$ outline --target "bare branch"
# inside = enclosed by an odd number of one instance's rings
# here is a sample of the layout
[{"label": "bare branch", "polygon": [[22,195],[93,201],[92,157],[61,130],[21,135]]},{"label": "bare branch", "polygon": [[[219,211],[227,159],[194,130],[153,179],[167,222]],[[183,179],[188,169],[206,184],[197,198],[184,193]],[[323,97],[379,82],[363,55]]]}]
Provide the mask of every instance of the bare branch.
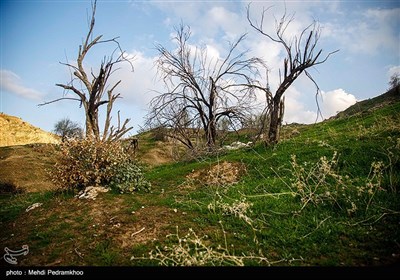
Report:
[{"label": "bare branch", "polygon": [[[268,104],[267,105],[270,116],[270,120],[268,136],[268,143],[274,144],[278,142],[279,138],[279,129],[282,121],[284,110],[284,105],[283,98],[286,91],[300,75],[304,72],[306,76],[310,79],[317,89],[316,98],[319,92],[319,86],[307,70],[313,67],[326,62],[330,56],[339,50],[328,53],[325,57],[321,58],[322,54],[322,50],[317,48],[321,32],[319,24],[315,21],[303,29],[298,36],[292,36],[288,40],[285,36],[286,31],[294,19],[294,15],[287,15],[285,6],[285,11],[279,20],[275,19],[275,35],[267,34],[263,29],[265,17],[265,12],[272,8],[263,9],[260,22],[253,21],[250,16],[250,3],[247,7],[247,18],[249,23],[256,31],[269,40],[281,45],[284,49],[286,53],[283,63],[283,67],[279,71],[280,82],[274,94],[268,94],[267,97]],[[319,106],[317,101],[318,114],[321,114]],[[254,85],[253,88],[261,89]]]},{"label": "bare branch", "polygon": [[158,76],[162,79],[166,87],[166,91],[158,94],[150,103],[151,110],[147,117],[147,125],[153,127],[166,127],[173,131],[175,138],[189,148],[194,147],[190,135],[193,130],[197,131],[201,130],[208,149],[214,149],[218,135],[218,123],[225,118],[233,124],[240,123],[251,108],[251,102],[254,98],[254,90],[250,89],[258,74],[258,66],[264,66],[262,60],[257,58],[246,58],[247,52],[238,52],[238,46],[247,38],[245,33],[227,47],[227,54],[222,59],[209,57],[205,48],[193,47],[189,43],[191,33],[189,27],[181,25],[176,31],[176,35],[173,39],[177,46],[176,50],[170,51],[161,45],[156,46],[160,56],[156,62]]},{"label": "bare branch", "polygon": [[[103,105],[107,105],[105,122],[102,140],[117,140],[132,128],[126,126],[129,120],[125,120],[122,125],[118,115],[118,126],[110,128],[111,120],[111,113],[115,100],[119,98],[121,94],[112,94],[121,81],[111,85],[107,81],[116,70],[114,66],[123,62],[128,62],[133,72],[132,58],[126,57],[118,41],[119,36],[111,39],[102,39],[104,35],[93,36],[97,1],[92,2],[92,3],[92,11],[89,22],[89,28],[87,33],[83,42],[79,47],[75,66],[69,62],[60,64],[68,67],[71,73],[71,81],[67,84],[55,84],[67,91],[72,91],[77,97],[75,98],[65,97],[41,104],[39,105],[45,105],[64,100],[71,100],[80,101],[80,105],[84,107],[86,119],[86,136],[100,140],[99,117],[99,108]],[[84,67],[84,61],[88,52],[98,44],[105,44],[107,43],[115,44],[115,47],[110,56],[104,56],[97,74],[93,73],[93,70],[88,71]],[[78,88],[74,84],[77,80],[81,84]],[[104,96],[107,91],[107,97]]]},{"label": "bare branch", "polygon": [[51,101],[40,103],[42,104],[38,104],[38,106],[42,106],[57,102],[62,100],[66,100],[81,101],[80,99],[76,98],[63,97],[63,98],[56,99]]}]

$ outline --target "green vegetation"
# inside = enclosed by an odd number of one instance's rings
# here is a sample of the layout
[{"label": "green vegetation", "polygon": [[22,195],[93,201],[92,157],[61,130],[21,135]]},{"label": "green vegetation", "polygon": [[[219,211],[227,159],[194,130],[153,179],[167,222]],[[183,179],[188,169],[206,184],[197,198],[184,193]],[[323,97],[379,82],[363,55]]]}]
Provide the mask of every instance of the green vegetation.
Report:
[{"label": "green vegetation", "polygon": [[[184,161],[147,167],[145,178],[153,184],[151,192],[136,192],[132,194],[102,193],[95,201],[81,200],[67,194],[49,193],[8,194],[1,197],[1,238],[9,248],[27,244],[32,248],[28,256],[20,259],[23,265],[193,265],[361,266],[396,264],[400,259],[400,228],[398,223],[400,212],[400,102],[393,103],[363,110],[314,125],[296,127],[297,132],[273,147],[257,146],[226,152],[200,160]],[[25,213],[27,206],[41,201],[43,206]],[[282,134],[289,135],[294,128],[290,126],[283,129]]]},{"label": "green vegetation", "polygon": [[107,186],[122,193],[125,192],[132,192],[136,190],[150,190],[150,183],[144,180],[141,170],[136,162],[131,159],[130,153],[126,152],[120,142],[116,141],[101,141],[89,139],[69,139],[60,144],[60,152],[57,156],[55,165],[50,171],[50,176],[53,183],[57,186],[65,190],[83,190],[88,187],[92,186]]}]

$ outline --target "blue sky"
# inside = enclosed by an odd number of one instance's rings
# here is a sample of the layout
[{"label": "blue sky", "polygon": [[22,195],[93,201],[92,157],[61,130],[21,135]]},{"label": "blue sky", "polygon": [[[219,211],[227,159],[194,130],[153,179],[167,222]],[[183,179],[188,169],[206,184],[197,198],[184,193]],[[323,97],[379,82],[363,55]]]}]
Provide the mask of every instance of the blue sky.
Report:
[{"label": "blue sky", "polygon": [[[149,103],[154,94],[152,90],[162,90],[162,85],[157,78],[153,63],[158,55],[154,47],[158,42],[170,49],[175,48],[170,39],[175,27],[182,22],[190,26],[193,34],[191,44],[204,47],[215,57],[223,57],[229,42],[247,31],[247,38],[241,48],[249,49],[251,55],[264,58],[270,70],[270,82],[273,90],[278,83],[278,69],[282,66],[283,50],[252,29],[246,20],[246,8],[249,1],[99,1],[97,7],[95,35],[103,34],[105,39],[119,36],[122,48],[128,53],[135,56],[133,74],[127,66],[115,73],[115,79],[122,79],[122,83],[118,88],[123,98],[116,102],[114,112],[121,110],[121,117],[130,118],[135,131],[142,125]],[[58,63],[76,60],[78,48],[87,32],[91,2],[84,0],[78,1],[2,0],[0,4],[0,91],[0,112],[19,117],[47,131],[51,131],[58,120],[67,117],[83,126],[84,122],[83,110],[76,101],[63,101],[40,107],[39,103],[62,97],[63,91],[54,84],[69,82],[68,68]],[[328,117],[356,102],[379,95],[387,89],[390,75],[400,71],[400,1],[285,1],[287,12],[294,13],[295,18],[287,35],[296,34],[315,19],[319,21],[322,29],[319,45],[324,54],[339,49],[326,63],[311,71],[321,90],[320,106],[324,117]],[[286,94],[285,122],[313,123],[316,117],[315,89],[308,79],[301,76]],[[251,14],[254,19],[258,18],[263,7],[273,6],[265,23],[266,29],[272,32],[274,28],[274,16],[279,17],[282,13],[285,5],[283,1],[252,1]],[[103,45],[89,56],[86,65],[95,68],[110,49]]]}]

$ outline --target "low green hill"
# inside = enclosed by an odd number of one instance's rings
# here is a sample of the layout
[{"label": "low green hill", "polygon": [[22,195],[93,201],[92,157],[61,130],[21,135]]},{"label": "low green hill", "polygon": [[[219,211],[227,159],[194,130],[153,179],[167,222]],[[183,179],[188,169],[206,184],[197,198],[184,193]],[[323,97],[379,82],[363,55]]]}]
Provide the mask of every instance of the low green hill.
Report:
[{"label": "low green hill", "polygon": [[334,118],[343,118],[355,115],[362,114],[367,114],[379,108],[392,104],[396,103],[400,101],[400,85],[382,94],[369,99],[358,102],[345,110],[337,114]]}]

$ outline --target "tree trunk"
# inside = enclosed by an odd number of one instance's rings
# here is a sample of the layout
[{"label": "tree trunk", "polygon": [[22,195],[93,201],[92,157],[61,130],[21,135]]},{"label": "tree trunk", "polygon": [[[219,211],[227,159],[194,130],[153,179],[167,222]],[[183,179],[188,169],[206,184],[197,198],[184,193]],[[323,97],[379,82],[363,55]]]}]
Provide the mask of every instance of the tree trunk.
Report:
[{"label": "tree trunk", "polygon": [[207,136],[207,145],[210,152],[215,148],[216,130],[216,126],[215,105],[215,100],[217,95],[215,83],[212,77],[210,77],[210,83],[211,81],[210,90],[210,94],[208,107],[209,111],[208,113],[209,121],[207,127],[206,138]]},{"label": "tree trunk", "polygon": [[269,126],[268,139],[265,145],[274,145],[278,143],[280,134],[280,130],[283,118],[284,112],[284,97],[282,100],[275,98],[273,102],[273,107],[271,113],[270,128]]},{"label": "tree trunk", "polygon": [[211,119],[208,125],[207,133],[206,138],[207,136],[207,143],[208,149],[211,153],[215,147],[216,135],[216,128],[215,119]]},{"label": "tree trunk", "polygon": [[90,112],[86,112],[86,137],[97,140],[100,140],[100,136],[98,122],[97,123],[98,117],[98,116],[95,111],[94,113],[89,111]]}]

